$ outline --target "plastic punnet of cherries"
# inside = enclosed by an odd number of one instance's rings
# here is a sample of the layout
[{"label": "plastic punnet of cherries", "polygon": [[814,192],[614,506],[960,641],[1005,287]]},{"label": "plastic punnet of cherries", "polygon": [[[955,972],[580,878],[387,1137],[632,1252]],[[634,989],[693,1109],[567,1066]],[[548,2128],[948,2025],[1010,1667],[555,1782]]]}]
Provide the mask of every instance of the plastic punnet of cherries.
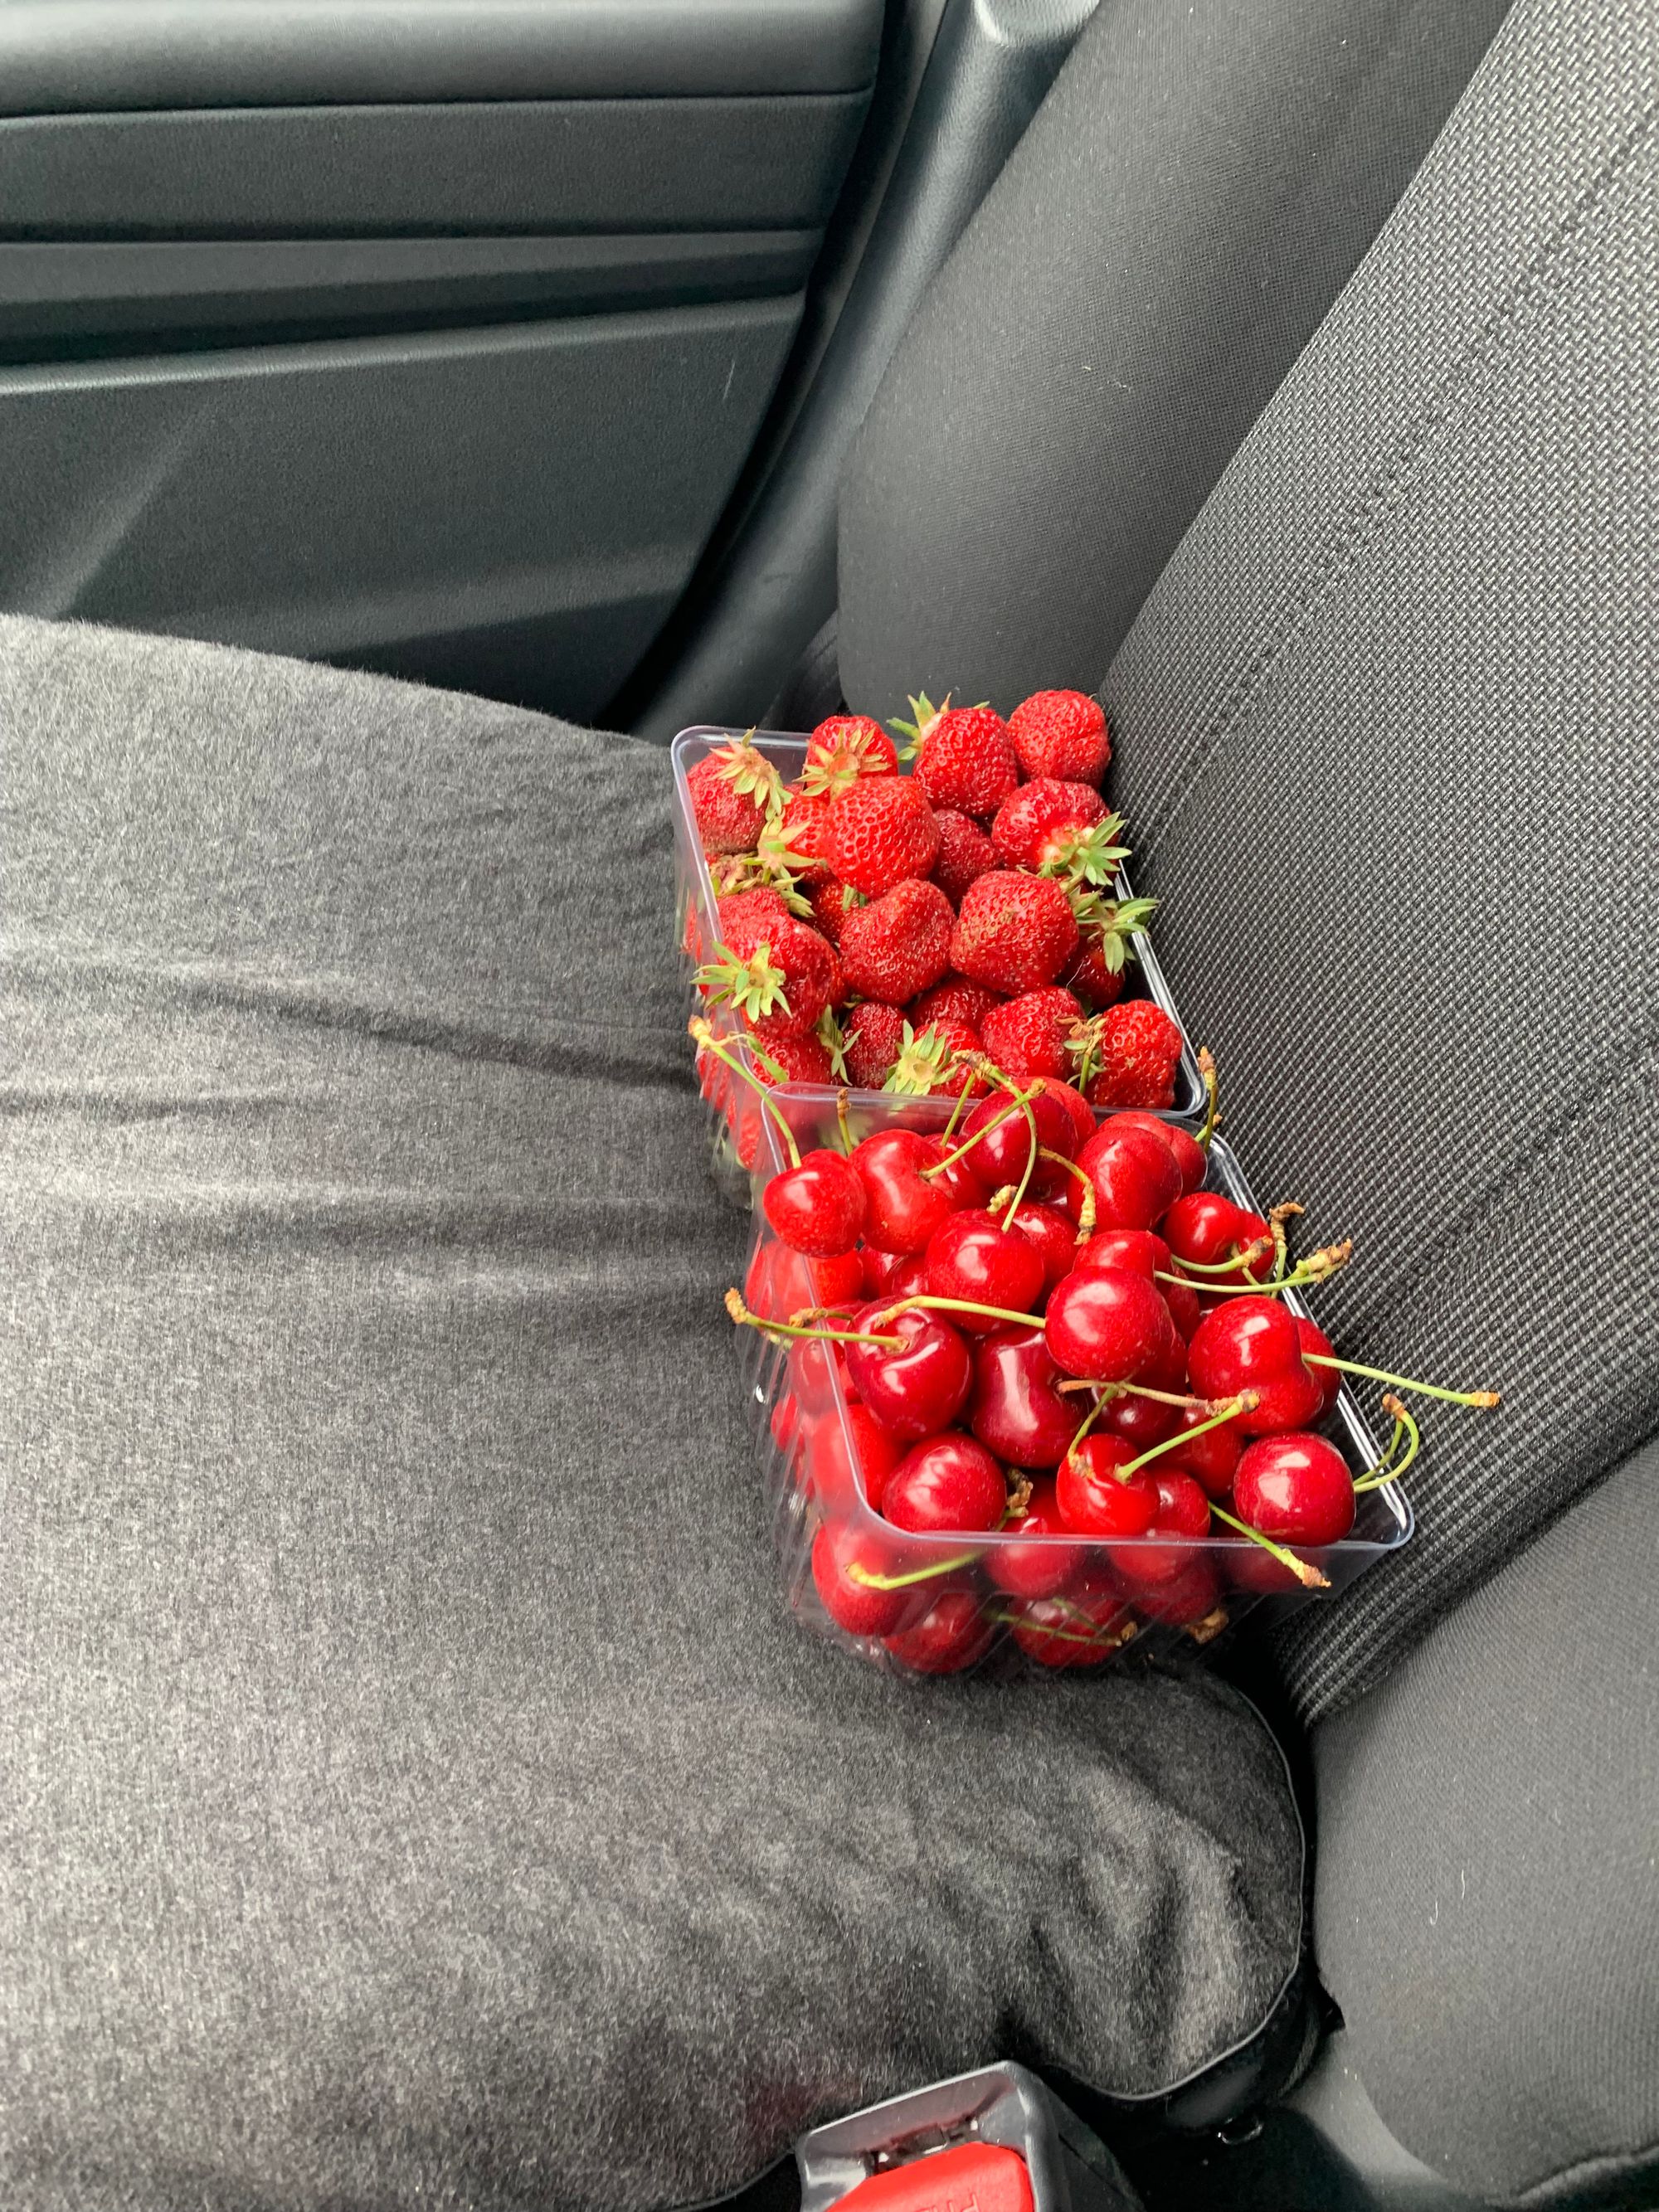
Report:
[{"label": "plastic punnet of cherries", "polygon": [[[778,1099],[758,1090],[789,1165],[770,1176],[761,1201],[775,1240],[760,1243],[744,1291],[726,1294],[732,1320],[789,1346],[786,1386],[773,1408],[774,1437],[803,1458],[821,1516],[811,1571],[826,1613],[851,1635],[883,1639],[902,1664],[932,1674],[971,1665],[1006,1625],[1028,1655],[1051,1667],[1097,1664],[1147,1622],[1190,1630],[1201,1643],[1227,1623],[1214,1542],[1224,1542],[1228,1584],[1254,1594],[1325,1587],[1315,1553],[1349,1534],[1362,1494],[1398,1480],[1416,1457],[1420,1432],[1400,1392],[1480,1410],[1498,1405],[1495,1391],[1449,1389],[1348,1362],[1285,1294],[1328,1279],[1352,1258],[1346,1242],[1292,1257],[1287,1230],[1299,1206],[1255,1213],[1205,1185],[1216,1119],[1214,1064],[1203,1054],[1211,1114],[1198,1133],[1144,1109],[1096,1119],[1068,1086],[1049,1077],[1023,1082],[981,1059],[988,1095],[959,1101],[940,1134],[885,1125],[854,1144],[842,1100],[839,1142],[801,1152]],[[1319,1429],[1346,1372],[1382,1382],[1394,1434],[1375,1466],[1357,1474]],[[906,1535],[981,1537],[994,1534],[1084,1542],[1006,1542],[915,1566]],[[739,1064],[703,1021],[692,1022],[700,1049]],[[852,1475],[872,1513],[854,1512]]]},{"label": "plastic punnet of cherries", "polygon": [[[983,1053],[1016,1078],[1063,1077],[1100,1108],[1169,1106],[1182,1044],[1178,1025],[1152,1000],[1124,996],[1127,965],[1154,902],[1111,896],[1127,849],[1098,789],[1111,754],[1100,704],[1074,691],[1035,694],[1005,720],[988,707],[934,708],[924,696],[911,702],[915,720],[893,726],[908,742],[902,753],[875,720],[844,714],[818,725],[793,784],[750,741],[734,739],[691,769],[687,787],[716,896],[714,944],[704,945],[694,908],[685,940],[705,1002],[733,1016],[763,1080],[834,1084],[910,1094],[986,1088],[971,1061]],[[729,1096],[723,1077],[708,1069],[719,1103]]]}]

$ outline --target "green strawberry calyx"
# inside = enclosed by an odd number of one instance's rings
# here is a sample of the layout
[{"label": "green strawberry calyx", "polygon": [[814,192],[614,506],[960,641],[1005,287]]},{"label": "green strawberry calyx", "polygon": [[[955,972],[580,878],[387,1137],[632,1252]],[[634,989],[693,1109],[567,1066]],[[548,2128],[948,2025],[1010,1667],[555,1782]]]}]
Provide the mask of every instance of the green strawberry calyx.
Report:
[{"label": "green strawberry calyx", "polygon": [[833,1009],[826,1007],[817,1025],[815,1034],[829,1054],[833,1078],[838,1082],[845,1083],[849,1079],[846,1059],[846,1037]]},{"label": "green strawberry calyx", "polygon": [[820,746],[817,757],[810,760],[799,778],[799,788],[805,795],[832,799],[843,794],[859,780],[867,763],[872,741],[868,732],[855,732],[837,738],[833,745]]},{"label": "green strawberry calyx", "polygon": [[784,787],[780,770],[750,741],[754,733],[751,730],[744,738],[720,749],[713,757],[720,763],[719,773],[739,795],[748,797],[761,805],[770,819],[781,813],[784,802]]},{"label": "green strawberry calyx", "polygon": [[900,1054],[882,1087],[884,1091],[908,1095],[927,1095],[947,1076],[954,1054],[947,1038],[931,1025],[918,1036],[908,1022],[904,1024]]},{"label": "green strawberry calyx", "polygon": [[717,957],[699,967],[694,980],[711,1004],[729,1006],[754,1023],[775,1012],[790,1012],[785,972],[771,961],[769,943],[763,940],[746,958],[722,945],[715,947]]},{"label": "green strawberry calyx", "polygon": [[1103,1017],[1096,1016],[1073,1024],[1065,1040],[1065,1048],[1077,1061],[1070,1079],[1076,1088],[1086,1094],[1089,1083],[1099,1067],[1098,1055],[1103,1036]]},{"label": "green strawberry calyx", "polygon": [[895,733],[908,739],[909,743],[902,749],[898,757],[904,762],[912,762],[920,755],[936,725],[951,708],[951,695],[947,693],[942,703],[936,708],[925,693],[910,696],[908,702],[912,720],[892,720],[888,726]]},{"label": "green strawberry calyx", "polygon": [[1115,842],[1125,829],[1124,817],[1115,813],[1099,822],[1060,836],[1050,842],[1038,873],[1061,878],[1069,887],[1086,884],[1094,888],[1112,883],[1121,864],[1129,855],[1129,848]]},{"label": "green strawberry calyx", "polygon": [[1092,891],[1081,891],[1073,897],[1073,907],[1082,935],[1096,942],[1109,973],[1121,973],[1127,958],[1134,955],[1131,939],[1146,932],[1148,921],[1159,902],[1154,898],[1136,898],[1118,902],[1107,901]]}]

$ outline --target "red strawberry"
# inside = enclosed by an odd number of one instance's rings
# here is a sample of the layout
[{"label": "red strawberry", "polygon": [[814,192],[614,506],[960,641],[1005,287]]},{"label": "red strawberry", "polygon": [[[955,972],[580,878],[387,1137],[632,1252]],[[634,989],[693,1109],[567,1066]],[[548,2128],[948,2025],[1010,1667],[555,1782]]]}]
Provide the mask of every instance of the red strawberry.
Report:
[{"label": "red strawberry", "polygon": [[738,740],[706,757],[688,772],[687,783],[704,852],[711,855],[746,853],[755,848],[769,817],[781,805],[781,780],[776,769],[751,744]]},{"label": "red strawberry", "polygon": [[934,813],[940,834],[939,850],[933,868],[933,878],[956,906],[971,882],[999,866],[996,851],[989,835],[968,815],[954,809],[939,809]]},{"label": "red strawberry", "polygon": [[951,934],[955,919],[949,900],[935,883],[906,879],[873,902],[847,913],[842,926],[841,952],[848,985],[866,998],[899,1006],[939,981],[949,967]]},{"label": "red strawberry", "polygon": [[1078,926],[1064,888],[1052,878],[1000,870],[980,878],[969,890],[963,901],[950,949],[952,965],[970,980],[1007,994],[1032,990],[1053,981],[1078,947]]},{"label": "red strawberry", "polygon": [[973,1096],[990,1088],[980,1076],[955,1066],[957,1054],[977,1054],[983,1048],[981,1038],[969,1024],[942,1018],[918,1033],[908,1022],[904,1026],[901,1051],[882,1088],[890,1092],[919,1096],[941,1091],[951,1096]]},{"label": "red strawberry", "polygon": [[1158,902],[1151,898],[1112,902],[1093,893],[1083,893],[1073,900],[1080,930],[1079,951],[1060,979],[1097,1012],[1116,1002],[1122,994],[1130,938],[1141,933]]},{"label": "red strawberry", "polygon": [[866,716],[841,715],[822,720],[811,733],[799,782],[803,792],[828,799],[842,795],[862,775],[893,775],[897,769],[897,756],[891,741],[877,720]]},{"label": "red strawberry", "polygon": [[1022,702],[1009,718],[1010,738],[1022,774],[1029,779],[1050,778],[1099,786],[1111,757],[1111,744],[1103,712],[1097,701],[1074,690],[1038,692]]},{"label": "red strawberry", "polygon": [[836,1080],[831,1052],[817,1030],[810,1032],[769,1036],[763,1042],[757,1038],[751,1050],[758,1076],[768,1085],[780,1081],[828,1085]]},{"label": "red strawberry", "polygon": [[957,975],[947,975],[945,981],[917,999],[908,1012],[917,1031],[936,1020],[947,1019],[963,1022],[981,1032],[985,1018],[999,1001],[994,994]]},{"label": "red strawberry", "polygon": [[1077,955],[1063,972],[1060,981],[1092,1010],[1100,1012],[1121,998],[1126,978],[1122,969],[1113,970],[1107,963],[1101,942],[1085,936]]},{"label": "red strawberry", "polygon": [[[723,940],[730,929],[741,929],[746,918],[780,922],[790,919],[789,909],[778,890],[761,884],[741,891],[716,896],[716,940]],[[693,958],[701,961],[704,954],[695,903],[689,905],[683,941],[684,950]]]},{"label": "red strawberry", "polygon": [[862,895],[831,878],[810,893],[810,902],[817,924],[832,945],[839,945],[842,928],[846,914],[862,901]]},{"label": "red strawberry", "polygon": [[939,851],[939,832],[923,792],[913,780],[886,775],[861,780],[831,802],[823,850],[836,876],[870,896],[877,896],[908,877],[927,878]]},{"label": "red strawberry", "polygon": [[1094,1070],[1085,1089],[1088,1098],[1094,1105],[1117,1108],[1166,1108],[1173,1103],[1175,1075],[1182,1053],[1182,1035],[1177,1024],[1151,1000],[1134,1000],[1109,1009],[1091,1026],[1097,1031],[1091,1055]]},{"label": "red strawberry", "polygon": [[1081,1006],[1068,990],[1051,986],[1017,996],[995,1007],[985,1018],[981,1031],[987,1054],[1006,1073],[1026,1082],[1037,1076],[1065,1078],[1072,1065],[1066,1050],[1066,1038],[1082,1014]]},{"label": "red strawberry", "polygon": [[1097,793],[1086,784],[1043,780],[1026,783],[1000,807],[993,825],[992,837],[1002,863],[1064,877],[1069,881],[1099,884],[1111,881],[1128,849],[1114,842],[1124,826],[1121,817],[1109,816]]},{"label": "red strawberry", "polygon": [[750,911],[730,921],[723,918],[724,935],[713,959],[698,970],[696,981],[713,1004],[728,1004],[766,1036],[812,1030],[830,1004],[839,981],[838,963],[832,948],[815,929],[786,914],[784,919]]},{"label": "red strawberry", "polygon": [[903,1017],[896,1009],[875,1001],[866,1001],[853,1009],[843,1027],[846,1064],[849,1079],[855,1086],[865,1089],[881,1089],[902,1048],[906,1024]]},{"label": "red strawberry", "polygon": [[894,725],[913,740],[904,757],[915,760],[915,775],[933,805],[988,818],[1018,785],[1018,770],[1006,723],[988,706],[951,709],[948,701],[936,710],[924,695],[909,702],[915,721]]}]

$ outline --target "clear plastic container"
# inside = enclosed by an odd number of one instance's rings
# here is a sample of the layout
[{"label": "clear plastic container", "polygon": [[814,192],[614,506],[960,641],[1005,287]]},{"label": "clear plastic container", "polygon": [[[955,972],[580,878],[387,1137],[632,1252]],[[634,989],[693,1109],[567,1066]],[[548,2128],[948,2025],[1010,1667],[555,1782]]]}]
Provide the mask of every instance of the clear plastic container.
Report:
[{"label": "clear plastic container", "polygon": [[[690,981],[702,954],[691,948],[709,945],[718,938],[714,888],[701,844],[687,782],[688,773],[703,758],[735,738],[746,736],[788,781],[799,773],[809,740],[803,735],[744,732],[724,727],[698,726],[682,731],[671,747],[674,778],[677,878],[676,940],[686,979],[689,1008],[706,1015],[717,1034],[747,1055],[741,1022],[728,1013],[705,1006]],[[752,1152],[752,1117],[735,1097],[730,1111],[711,1110],[710,1127],[717,1171],[729,1194],[738,1195]],[[1150,997],[1180,1026],[1180,1018],[1147,936],[1139,937],[1126,995]],[[1170,1111],[1179,1117],[1199,1118],[1205,1110],[1205,1092],[1193,1044],[1182,1029],[1183,1048]],[[891,1094],[853,1090],[848,1095],[855,1103],[891,1103]],[[1120,873],[1114,895],[1121,901],[1131,896],[1127,877]],[[796,1085],[805,1096],[819,1095],[819,1086]],[[836,1091],[823,1086],[821,1096],[832,1101]]]},{"label": "clear plastic container", "polygon": [[[897,1530],[869,1506],[856,1474],[846,1394],[830,1376],[830,1433],[790,1422],[788,1352],[747,1326],[734,1329],[788,1604],[804,1623],[880,1667],[902,1672],[957,1671],[908,1665],[936,1599],[947,1589],[971,1595],[952,1600],[957,1627],[975,1647],[974,1662],[1047,1672],[1063,1658],[1072,1666],[1097,1666],[1121,1655],[1208,1644],[1258,1606],[1274,1613],[1332,1596],[1410,1539],[1411,1507],[1395,1484],[1361,1494],[1352,1534],[1328,1547],[1296,1549],[1328,1579],[1328,1589],[1306,1591],[1263,1549],[1218,1524],[1201,1540],[916,1534]],[[878,1638],[852,1637],[829,1618],[812,1581],[813,1539],[827,1520],[879,1548],[884,1575],[915,1577],[896,1631]],[[949,1118],[949,1100],[864,1095],[849,1108],[854,1139],[896,1125],[937,1133]],[[1380,1443],[1346,1384],[1321,1428],[1357,1475],[1379,1462]],[[836,1141],[834,1102],[803,1086],[783,1086],[773,1093],[802,1151]],[[1248,1207],[1255,1202],[1234,1156],[1218,1138],[1212,1146],[1207,1185]],[[786,1164],[781,1144],[768,1115],[756,1164],[756,1190]],[[777,1246],[757,1201],[749,1286]],[[1297,1294],[1284,1293],[1285,1305],[1300,1316],[1310,1310]]]}]

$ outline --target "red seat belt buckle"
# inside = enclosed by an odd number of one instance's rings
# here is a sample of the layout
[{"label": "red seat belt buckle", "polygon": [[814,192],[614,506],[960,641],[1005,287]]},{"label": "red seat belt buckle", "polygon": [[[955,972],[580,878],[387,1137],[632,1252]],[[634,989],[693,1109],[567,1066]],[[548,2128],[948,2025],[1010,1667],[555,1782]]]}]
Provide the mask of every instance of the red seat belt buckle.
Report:
[{"label": "red seat belt buckle", "polygon": [[839,2200],[835,2212],[1035,2212],[1035,2198],[1028,2167],[1017,2151],[1002,2145],[981,2141],[959,2144],[868,2176]]}]

